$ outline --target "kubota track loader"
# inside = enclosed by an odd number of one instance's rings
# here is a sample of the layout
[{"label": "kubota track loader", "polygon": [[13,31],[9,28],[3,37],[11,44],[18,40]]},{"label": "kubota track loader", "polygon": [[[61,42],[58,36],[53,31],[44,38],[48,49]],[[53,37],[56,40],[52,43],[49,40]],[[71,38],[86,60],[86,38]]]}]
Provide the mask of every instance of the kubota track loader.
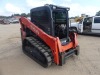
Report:
[{"label": "kubota track loader", "polygon": [[20,18],[21,30],[22,46],[23,52],[28,55],[28,56],[32,58],[38,63],[44,67],[48,67],[49,66],[53,63],[55,63],[57,65],[61,65],[65,64],[65,59],[74,54],[77,55],[79,54],[79,48],[77,40],[77,35],[73,30],[69,29],[69,21],[68,14],[69,8],[62,7],[54,5],[48,5],[48,4],[43,6],[31,9],[30,13],[31,21],[24,17],[22,17]]}]

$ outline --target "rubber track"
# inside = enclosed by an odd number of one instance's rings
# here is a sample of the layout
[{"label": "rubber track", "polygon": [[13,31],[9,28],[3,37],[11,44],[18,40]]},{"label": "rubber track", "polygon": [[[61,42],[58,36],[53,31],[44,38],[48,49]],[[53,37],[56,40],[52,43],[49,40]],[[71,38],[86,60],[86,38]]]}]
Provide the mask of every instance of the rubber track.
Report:
[{"label": "rubber track", "polygon": [[34,60],[42,66],[44,67],[48,67],[52,64],[53,60],[53,56],[51,50],[48,48],[50,47],[48,47],[42,43],[38,40],[32,37],[26,37],[26,40],[30,42],[32,46],[37,48],[45,57],[47,61],[47,63],[45,64],[38,61],[38,59],[36,59],[33,57]]}]

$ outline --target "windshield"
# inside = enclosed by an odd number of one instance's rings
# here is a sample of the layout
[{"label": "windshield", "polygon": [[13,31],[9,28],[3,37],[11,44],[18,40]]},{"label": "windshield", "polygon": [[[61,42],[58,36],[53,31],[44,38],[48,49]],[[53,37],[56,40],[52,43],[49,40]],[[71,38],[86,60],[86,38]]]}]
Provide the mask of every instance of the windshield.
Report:
[{"label": "windshield", "polygon": [[66,21],[66,16],[67,18],[66,13],[67,12],[61,11],[55,11],[53,14],[53,16],[54,22],[59,23],[65,23]]},{"label": "windshield", "polygon": [[66,14],[63,12],[56,12],[55,16],[57,20],[58,19],[66,19]]}]

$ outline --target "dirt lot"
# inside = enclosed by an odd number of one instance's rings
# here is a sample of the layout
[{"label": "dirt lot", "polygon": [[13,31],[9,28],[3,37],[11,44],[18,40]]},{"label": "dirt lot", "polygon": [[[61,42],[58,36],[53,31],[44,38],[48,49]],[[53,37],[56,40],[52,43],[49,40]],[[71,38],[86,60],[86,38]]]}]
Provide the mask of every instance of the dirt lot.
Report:
[{"label": "dirt lot", "polygon": [[21,47],[20,30],[20,25],[18,24],[14,24],[12,25],[0,25],[0,75],[100,75],[100,37],[94,36],[79,35],[78,38],[79,43],[81,48],[80,53],[81,54],[77,57],[78,56],[73,56],[69,58],[66,62],[66,64],[61,67],[62,66],[57,66],[53,64],[51,67],[47,68],[47,69],[42,67],[35,62],[30,58],[23,53]]}]

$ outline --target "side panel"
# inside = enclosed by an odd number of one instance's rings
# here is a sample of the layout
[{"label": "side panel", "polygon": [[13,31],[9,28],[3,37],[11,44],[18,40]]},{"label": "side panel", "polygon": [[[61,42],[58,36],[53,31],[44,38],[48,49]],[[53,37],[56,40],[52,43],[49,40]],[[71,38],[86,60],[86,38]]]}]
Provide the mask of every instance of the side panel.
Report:
[{"label": "side panel", "polygon": [[52,12],[51,8],[47,6],[42,6],[44,7],[39,7],[31,9],[30,13],[31,11],[31,22],[33,23],[40,28],[45,32],[50,35],[54,36],[54,27],[52,21],[53,23],[52,19],[53,21],[52,16]]}]

